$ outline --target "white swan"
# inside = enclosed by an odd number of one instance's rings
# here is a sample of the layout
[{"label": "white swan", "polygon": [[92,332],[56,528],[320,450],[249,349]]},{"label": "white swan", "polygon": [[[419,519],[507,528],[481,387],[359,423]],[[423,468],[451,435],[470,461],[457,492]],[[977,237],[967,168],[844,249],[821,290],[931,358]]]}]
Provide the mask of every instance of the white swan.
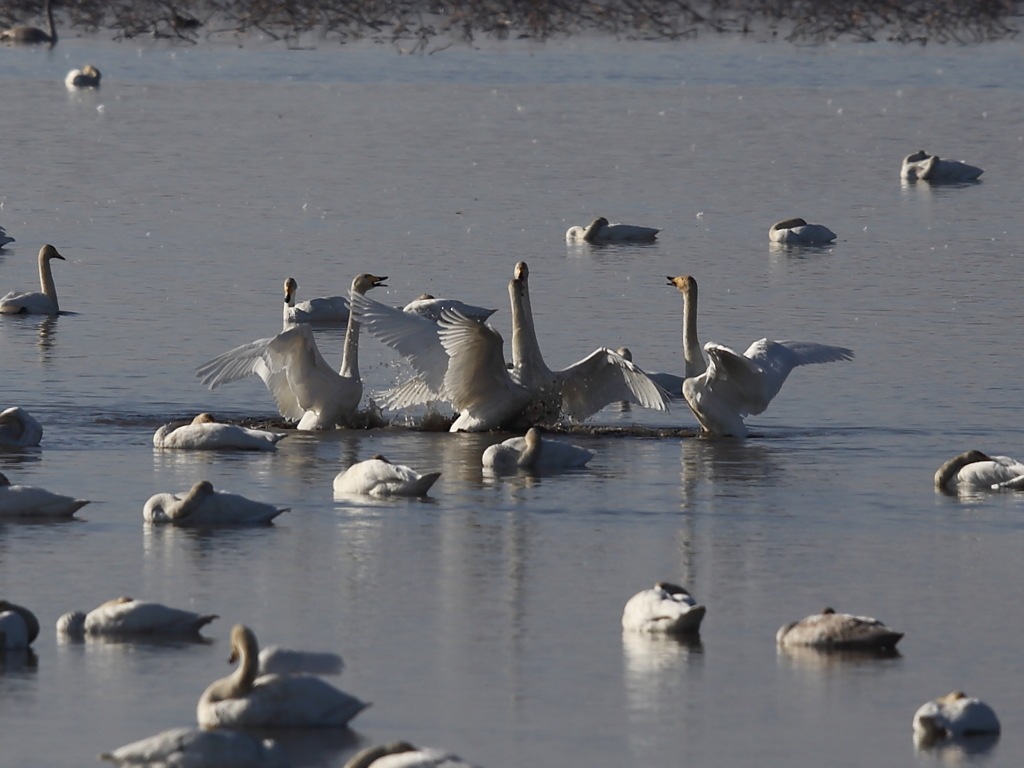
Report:
[{"label": "white swan", "polygon": [[317,677],[306,675],[269,675],[257,677],[258,644],[252,629],[237,623],[231,631],[231,662],[240,661],[233,674],[210,685],[201,696],[197,708],[198,723],[202,728],[235,727],[313,727],[344,726],[368,705],[352,696],[337,689]]},{"label": "white swan", "polygon": [[531,427],[524,437],[514,437],[487,447],[482,456],[482,467],[498,472],[514,472],[518,469],[545,471],[584,467],[594,455],[592,451],[558,440],[543,438],[538,429]]},{"label": "white swan", "polygon": [[80,69],[73,69],[67,75],[64,82],[66,86],[69,90],[74,90],[82,88],[97,88],[100,86],[101,74],[99,70],[92,65],[88,64]]},{"label": "white swan", "polygon": [[14,238],[8,236],[4,228],[5,227],[0,226],[0,249],[4,248],[9,243],[15,242]]},{"label": "white swan", "polygon": [[[651,371],[644,369],[645,375],[663,389],[665,395],[671,400],[679,400],[683,399],[682,388],[684,377],[669,373],[663,372]],[[614,350],[620,355],[628,361],[633,362],[633,356],[631,350],[627,347],[621,347]]]},{"label": "white swan", "polygon": [[908,182],[923,180],[933,184],[952,183],[960,183],[974,181],[984,173],[983,169],[968,164],[960,161],[943,160],[936,156],[930,156],[922,149],[904,158],[901,168],[901,179]]},{"label": "white swan", "polygon": [[771,227],[769,231],[770,242],[788,244],[820,244],[832,242],[836,239],[836,234],[827,227],[820,224],[808,224],[803,218],[794,218],[778,222]]},{"label": "white swan", "polygon": [[379,454],[370,459],[356,463],[334,477],[333,488],[336,495],[404,496],[424,496],[440,476],[440,472],[420,474],[407,466],[393,464]]},{"label": "white swan", "polygon": [[443,309],[438,323],[418,318],[363,297],[353,297],[353,306],[373,335],[409,359],[421,376],[397,390],[403,392],[400,406],[393,399],[388,402],[389,407],[406,407],[438,399],[447,400],[460,414],[451,427],[451,431],[482,431],[501,428],[519,429],[560,420],[564,415],[576,421],[584,420],[612,402],[627,400],[655,410],[666,410],[666,395],[636,366],[614,351],[602,347],[568,368],[553,372],[545,363],[536,338],[528,288],[528,266],[519,261],[509,288],[513,324],[511,372],[505,365],[502,336],[489,325],[471,319],[455,310]]},{"label": "white swan", "polygon": [[347,297],[342,296],[322,297],[296,303],[296,295],[298,284],[293,278],[289,277],[284,283],[285,297],[285,306],[284,313],[286,328],[288,324],[307,323],[322,324],[337,323],[347,323],[349,316],[349,303]]},{"label": "white swan", "polygon": [[705,433],[717,436],[747,437],[748,432],[743,420],[744,415],[762,413],[778,393],[792,369],[797,366],[854,359],[854,353],[848,348],[805,342],[760,340],[753,342],[742,355],[727,347],[711,342],[703,345],[708,357],[707,364],[701,355],[696,326],[697,306],[697,282],[689,276],[667,278],[682,294],[684,303],[683,320],[685,375],[682,393]]},{"label": "white swan", "polygon": [[37,617],[28,609],[5,600],[0,600],[0,649],[27,649],[38,635],[40,627]]},{"label": "white swan", "polygon": [[39,44],[48,43],[52,48],[58,41],[58,37],[54,22],[50,0],[44,0],[44,11],[47,22],[48,31],[44,31],[38,28],[25,25],[19,25],[0,31],[0,42],[6,42],[18,44]]},{"label": "white swan", "polygon": [[243,732],[231,731],[213,731],[195,728],[174,728],[120,747],[108,753],[99,754],[98,758],[126,768],[144,766],[152,768],[285,768],[290,764],[282,748],[272,740],[259,740]]},{"label": "white swan", "polygon": [[404,740],[384,745],[372,746],[359,751],[345,763],[344,768],[475,768],[472,764],[468,763],[456,755],[442,750],[431,748],[417,748]]},{"label": "white swan", "polygon": [[38,256],[38,265],[42,292],[10,292],[0,298],[0,314],[36,314],[55,315],[59,314],[59,307],[58,300],[50,264],[51,259],[65,260],[53,245],[47,244],[40,249]]},{"label": "white swan", "polygon": [[825,649],[874,650],[893,649],[904,633],[894,631],[875,618],[837,613],[831,608],[825,608],[822,612],[782,626],[775,637],[779,646],[806,646]]},{"label": "white swan", "polygon": [[[273,338],[260,339],[227,352],[198,367],[197,375],[211,390],[223,384],[251,375],[260,375],[274,397],[281,415],[290,420],[297,421],[298,430],[327,429],[351,423],[361,399],[363,388],[358,369],[358,340],[360,324],[355,315],[350,313],[340,373],[334,371],[320,355],[309,324],[291,326]],[[350,299],[362,295],[369,289],[382,286],[387,278],[362,273],[353,280]]]},{"label": "white swan", "polygon": [[169,523],[177,526],[206,527],[226,525],[248,525],[269,523],[289,508],[278,508],[272,504],[252,500],[243,496],[214,490],[212,482],[205,480],[196,483],[188,492],[180,495],[162,493],[151,496],[144,506],[143,517],[147,523]]},{"label": "white swan", "polygon": [[1007,456],[989,456],[979,450],[972,450],[960,454],[945,462],[934,474],[934,483],[937,489],[949,491],[964,490],[983,490],[1005,488],[1024,488],[1024,464]]},{"label": "white swan", "polygon": [[230,449],[269,451],[276,451],[276,443],[285,437],[285,434],[247,428],[217,422],[210,413],[201,413],[195,417],[191,423],[176,427],[172,424],[165,425],[157,429],[153,437],[154,448],[203,450]]},{"label": "white swan", "polygon": [[319,675],[340,675],[344,666],[342,657],[337,653],[300,651],[273,645],[261,649],[258,656],[258,676],[270,674],[298,674],[303,673]]},{"label": "white swan", "polygon": [[420,316],[436,323],[439,321],[442,310],[446,309],[456,311],[468,318],[484,322],[498,310],[467,304],[461,301],[452,299],[438,299],[430,294],[424,294],[403,307],[403,312]]},{"label": "white swan", "polygon": [[667,582],[659,582],[651,589],[641,591],[629,599],[624,608],[622,618],[622,626],[624,630],[647,633],[667,633],[674,634],[698,632],[706,611],[704,606],[698,605],[690,593],[683,587]]},{"label": "white swan", "polygon": [[119,597],[104,603],[86,614],[80,611],[66,613],[58,619],[56,626],[58,632],[76,638],[89,635],[128,636],[136,635],[189,636],[198,635],[202,627],[216,619],[218,615],[204,615],[181,609],[172,608],[159,603],[132,599],[127,597]]},{"label": "white swan", "polygon": [[76,511],[90,502],[54,493],[45,489],[31,486],[12,485],[6,476],[0,473],[0,519],[9,518],[37,519],[50,518],[67,518],[72,516]]},{"label": "white swan", "polygon": [[577,226],[570,227],[566,233],[566,244],[580,244],[645,243],[655,241],[660,229],[622,224],[610,224],[606,218],[601,217],[592,221],[587,227]]},{"label": "white swan", "polygon": [[9,447],[26,447],[39,445],[43,434],[43,429],[40,423],[26,411],[19,407],[12,407],[0,412],[0,446]]},{"label": "white swan", "polygon": [[999,734],[1001,729],[999,721],[993,709],[987,704],[976,698],[969,698],[961,691],[955,691],[947,695],[926,703],[919,708],[913,717],[913,727],[915,739],[919,744],[926,746],[947,738],[957,739],[965,737]]}]

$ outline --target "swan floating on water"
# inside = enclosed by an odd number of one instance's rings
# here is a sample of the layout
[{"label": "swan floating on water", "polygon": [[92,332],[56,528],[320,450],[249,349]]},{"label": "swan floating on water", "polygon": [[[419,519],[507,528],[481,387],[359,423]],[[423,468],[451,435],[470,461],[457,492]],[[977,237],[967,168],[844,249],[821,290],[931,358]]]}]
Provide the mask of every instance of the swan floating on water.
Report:
[{"label": "swan floating on water", "polygon": [[442,750],[430,748],[418,748],[405,741],[398,741],[386,745],[372,746],[359,751],[345,763],[344,768],[476,768],[471,764],[466,762],[456,755]]},{"label": "swan floating on water", "polygon": [[15,242],[15,238],[8,236],[4,228],[5,227],[0,226],[0,249],[4,248],[9,243]]},{"label": "swan floating on water", "polygon": [[347,323],[349,316],[349,300],[343,296],[321,297],[302,302],[296,303],[296,299],[298,284],[293,278],[289,277],[284,282],[285,300],[284,317],[286,329],[290,324],[307,323],[319,324],[340,323]]},{"label": "swan floating on water", "polygon": [[606,218],[601,217],[592,221],[587,227],[577,226],[570,227],[566,233],[566,244],[583,244],[642,243],[654,242],[661,229],[623,224],[610,224]]},{"label": "swan floating on water", "polygon": [[101,74],[97,68],[87,63],[82,69],[74,69],[69,72],[64,81],[67,88],[70,90],[85,88],[97,88],[100,86]]},{"label": "swan floating on water", "polygon": [[12,407],[0,412],[0,447],[22,447],[39,446],[43,433],[42,425],[26,411],[19,407]]},{"label": "swan floating on water", "polygon": [[79,509],[91,502],[54,493],[45,489],[31,486],[12,485],[5,475],[0,474],[0,519],[18,518],[31,519],[69,518]]},{"label": "swan floating on water", "polygon": [[803,218],[794,218],[778,222],[769,229],[769,238],[771,242],[787,244],[822,244],[834,241],[837,236],[826,226],[819,224],[808,224]]},{"label": "swan floating on water", "polygon": [[46,43],[53,47],[58,41],[58,35],[55,27],[50,0],[44,0],[44,11],[46,18],[48,31],[44,31],[38,28],[25,25],[19,25],[0,31],[0,42],[5,42],[19,44],[41,44]]},{"label": "swan floating on water", "polygon": [[0,314],[34,314],[55,315],[59,314],[59,305],[50,263],[52,259],[66,260],[53,245],[47,244],[40,249],[38,256],[38,264],[41,288],[41,292],[21,292],[11,291],[0,298]]},{"label": "swan floating on water", "polygon": [[147,523],[168,523],[178,526],[207,527],[227,525],[245,525],[268,524],[276,517],[290,509],[278,508],[272,504],[252,500],[240,495],[214,490],[212,483],[206,479],[197,483],[186,493],[179,495],[164,493],[154,495],[144,504],[143,517]]},{"label": "swan floating on water", "polygon": [[58,619],[56,627],[58,632],[76,638],[92,635],[125,636],[141,635],[146,636],[196,636],[205,625],[216,619],[217,615],[204,615],[181,609],[172,608],[159,603],[132,599],[128,597],[119,597],[104,603],[86,614],[80,611],[66,613]]},{"label": "swan floating on water", "polygon": [[155,735],[130,743],[97,757],[124,768],[144,766],[155,768],[287,768],[289,762],[282,748],[272,740],[260,740],[242,732],[180,727],[167,730]]},{"label": "swan floating on water", "polygon": [[1024,464],[1007,456],[989,456],[979,450],[970,450],[948,460],[935,472],[934,481],[936,488],[947,491],[966,490],[1017,489],[1024,488]]},{"label": "swan floating on water", "polygon": [[933,184],[952,183],[962,183],[976,180],[984,173],[983,169],[976,167],[960,161],[943,160],[936,156],[930,156],[922,149],[904,158],[901,169],[901,179],[908,182],[922,180]]},{"label": "swan floating on water", "polygon": [[424,496],[440,476],[440,472],[421,474],[407,466],[393,464],[380,454],[372,458],[352,465],[334,478],[333,487],[335,494],[343,495],[402,496]]},{"label": "swan floating on water", "polygon": [[929,746],[942,739],[957,739],[967,737],[999,734],[1001,729],[999,721],[993,709],[987,704],[976,698],[971,698],[961,691],[955,691],[947,695],[928,702],[920,707],[914,715],[913,726],[915,739],[921,746]]},{"label": "swan floating on water", "polygon": [[641,591],[627,601],[622,616],[622,626],[624,630],[648,633],[658,633],[681,634],[698,632],[706,611],[705,606],[699,605],[689,592],[683,587],[667,582],[659,582],[651,589]]},{"label": "swan floating on water", "polygon": [[715,436],[747,437],[748,431],[742,417],[763,412],[778,393],[793,368],[802,365],[851,360],[855,356],[851,349],[808,342],[757,340],[741,355],[725,346],[710,342],[703,345],[709,359],[706,364],[701,354],[697,333],[697,284],[693,276],[668,277],[668,284],[675,286],[683,296],[683,340],[685,369],[682,393],[705,433]]},{"label": "swan floating on water", "polygon": [[27,649],[39,634],[40,627],[37,617],[28,609],[5,600],[0,600],[0,650]]},{"label": "swan floating on water", "polygon": [[252,630],[241,624],[236,624],[231,631],[231,662],[240,661],[232,675],[212,683],[202,694],[197,707],[198,724],[203,728],[272,727],[317,727],[344,726],[369,704],[335,688],[316,676],[291,674],[283,675],[274,674],[257,677],[258,642]]},{"label": "swan floating on water", "polygon": [[403,312],[416,315],[430,320],[435,323],[439,321],[442,310],[455,311],[471,319],[483,322],[492,316],[498,310],[471,305],[458,300],[450,299],[438,299],[430,294],[424,294],[403,307]]},{"label": "swan floating on water", "polygon": [[339,654],[328,652],[314,652],[293,650],[274,645],[260,649],[258,660],[258,676],[270,674],[293,674],[340,675],[344,666],[343,659]]},{"label": "swan floating on water", "polygon": [[837,613],[831,608],[825,608],[822,612],[782,626],[778,631],[776,637],[777,644],[783,646],[806,646],[824,649],[874,650],[893,649],[905,633],[894,631],[875,618]]},{"label": "swan floating on water", "polygon": [[[349,317],[340,372],[334,371],[325,361],[316,345],[311,327],[305,323],[291,326],[273,338],[260,339],[229,351],[199,366],[196,373],[211,390],[223,384],[252,375],[259,375],[273,396],[282,416],[291,421],[297,421],[298,430],[329,429],[339,425],[346,426],[352,422],[362,396],[363,386],[358,371],[358,341],[360,324],[354,312]],[[387,278],[362,273],[353,280],[350,299],[361,296],[369,289],[382,286]]]},{"label": "swan floating on water", "polygon": [[594,455],[592,451],[562,441],[544,438],[537,428],[531,427],[523,437],[514,437],[487,447],[482,456],[482,467],[498,472],[514,472],[519,469],[546,471],[584,467]]},{"label": "swan floating on water", "polygon": [[[191,423],[176,427],[171,423],[157,429],[153,437],[154,448],[204,450],[227,449],[270,451],[276,450],[276,443],[285,437],[285,434],[247,428],[228,424],[218,423],[210,413],[201,413],[195,417]],[[4,441],[0,432],[0,445]]]}]

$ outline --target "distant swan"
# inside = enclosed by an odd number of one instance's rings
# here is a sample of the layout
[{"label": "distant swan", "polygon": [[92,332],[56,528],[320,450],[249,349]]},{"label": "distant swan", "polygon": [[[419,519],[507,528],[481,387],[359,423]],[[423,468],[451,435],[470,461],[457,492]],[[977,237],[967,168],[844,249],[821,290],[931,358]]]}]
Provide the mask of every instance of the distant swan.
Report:
[{"label": "distant swan", "polygon": [[42,293],[32,292],[10,292],[0,298],[0,314],[34,314],[55,315],[59,314],[59,306],[50,264],[51,259],[66,260],[58,252],[53,245],[47,244],[40,249],[38,256],[38,264],[41,288]]},{"label": "distant swan", "polygon": [[705,607],[697,604],[695,600],[685,588],[666,582],[659,582],[651,589],[641,591],[627,601],[622,616],[622,626],[624,630],[648,633],[667,633],[674,634],[698,632],[706,611]]},{"label": "distant swan", "polygon": [[43,434],[43,429],[40,423],[26,411],[19,407],[12,407],[0,412],[0,446],[9,447],[27,447],[39,445]]},{"label": "distant swan", "polygon": [[143,517],[147,523],[167,523],[179,526],[202,527],[209,526],[266,524],[289,509],[249,499],[243,496],[214,490],[212,483],[206,480],[197,483],[185,494],[160,493],[153,496],[144,504]]},{"label": "distant swan", "polygon": [[[358,371],[358,341],[360,324],[355,315],[350,313],[340,373],[334,371],[320,354],[309,325],[301,324],[290,327],[273,338],[260,339],[229,351],[200,366],[196,373],[211,390],[221,385],[251,375],[260,375],[274,398],[282,416],[291,421],[298,421],[298,430],[331,429],[338,425],[348,426],[354,417],[364,390]],[[350,299],[362,295],[369,289],[382,286],[387,278],[362,273],[353,280]]]},{"label": "distant swan", "polygon": [[431,748],[417,748],[404,740],[384,745],[367,747],[357,753],[345,763],[344,768],[475,768],[471,764],[466,762],[456,755],[445,751]]},{"label": "distant swan", "polygon": [[675,286],[683,296],[683,338],[685,369],[683,394],[704,432],[717,436],[747,437],[748,432],[743,420],[744,415],[762,413],[778,393],[792,369],[796,366],[853,359],[854,353],[847,348],[806,342],[758,340],[741,355],[727,347],[711,342],[703,345],[709,359],[706,364],[701,354],[696,325],[697,309],[697,282],[690,276],[668,277],[668,284]]},{"label": "distant swan", "polygon": [[82,69],[75,69],[70,71],[65,78],[65,85],[69,90],[73,90],[83,88],[97,88],[100,86],[101,74],[97,68],[87,63]]},{"label": "distant swan", "polygon": [[896,632],[874,618],[837,613],[831,608],[825,608],[822,612],[782,626],[775,637],[779,646],[807,646],[825,649],[856,649],[869,650],[892,649],[903,636],[903,632]]},{"label": "distant swan", "polygon": [[307,301],[296,303],[298,283],[290,277],[284,282],[285,298],[284,320],[286,325],[300,323],[347,323],[349,316],[349,303],[347,297],[339,296],[315,298]]},{"label": "distant swan", "polygon": [[566,233],[566,244],[581,244],[646,243],[655,241],[660,229],[622,224],[610,224],[606,218],[601,217],[592,221],[587,227],[577,226],[570,227]]},{"label": "distant swan", "polygon": [[333,487],[335,493],[341,495],[406,496],[424,496],[440,476],[440,472],[420,474],[407,466],[393,464],[380,454],[372,458],[352,465],[334,478]]},{"label": "distant swan", "polygon": [[1004,488],[1013,489],[1024,488],[1024,464],[1006,456],[997,456],[991,457],[978,450],[972,450],[960,454],[944,463],[935,473],[934,482],[937,489],[950,491],[961,490],[984,490]]},{"label": "distant swan", "polygon": [[68,612],[57,620],[57,631],[78,638],[88,635],[128,636],[137,635],[184,636],[197,635],[201,628],[219,616],[213,615],[203,615],[189,611],[169,607],[160,603],[137,600],[126,597],[119,597],[102,604],[86,614],[80,611]]},{"label": "distant swan", "polygon": [[956,739],[966,737],[999,734],[1001,729],[1000,723],[993,709],[987,704],[976,698],[970,698],[960,691],[955,691],[947,695],[926,703],[919,708],[913,718],[914,739],[924,746],[928,746],[940,740],[949,738]]},{"label": "distant swan", "polygon": [[930,156],[922,149],[904,158],[901,169],[901,179],[908,182],[920,180],[927,181],[933,184],[952,183],[960,183],[977,180],[984,171],[980,168],[959,161],[943,160],[936,156]]},{"label": "distant swan", "polygon": [[440,319],[441,312],[445,309],[457,312],[471,319],[483,322],[493,315],[497,310],[467,304],[461,301],[452,299],[438,299],[430,294],[424,294],[404,306],[402,312],[417,315],[437,323]]},{"label": "distant swan", "polygon": [[44,0],[44,12],[46,16],[48,33],[38,28],[24,25],[15,26],[0,32],[0,42],[9,42],[17,44],[39,44],[48,43],[52,48],[58,41],[58,37],[54,22],[50,0]]},{"label": "distant swan", "polygon": [[4,228],[0,225],[0,249],[4,248],[8,244],[15,241],[14,237],[9,237],[6,232]]},{"label": "distant swan", "polygon": [[99,759],[108,761],[123,768],[146,766],[153,768],[285,768],[290,764],[282,748],[272,740],[259,740],[243,732],[209,730],[182,727],[167,730],[99,755]]},{"label": "distant swan", "polygon": [[769,229],[769,238],[771,242],[787,244],[822,244],[836,240],[836,234],[827,227],[820,224],[808,224],[803,218],[793,218],[776,223]]},{"label": "distant swan", "polygon": [[284,648],[275,645],[266,647],[260,650],[258,658],[258,675],[275,674],[297,674],[336,675],[341,674],[344,665],[342,657],[336,653],[300,651]]},{"label": "distant swan", "polygon": [[38,635],[40,627],[37,617],[28,609],[5,600],[0,600],[0,649],[23,649],[28,648]]},{"label": "distant swan", "polygon": [[545,471],[584,467],[594,455],[592,451],[558,440],[543,438],[538,429],[531,427],[524,437],[514,437],[487,447],[482,456],[483,467],[499,472],[514,472],[518,469]]},{"label": "distant swan", "polygon": [[272,727],[315,727],[344,726],[368,705],[352,696],[337,689],[317,677],[306,675],[268,675],[257,677],[258,644],[252,629],[237,623],[231,631],[231,662],[240,661],[234,673],[211,684],[202,694],[197,707],[198,724],[203,728]]},{"label": "distant swan", "polygon": [[[195,417],[190,424],[176,427],[171,424],[165,425],[157,429],[153,437],[154,448],[203,450],[230,449],[269,451],[276,451],[276,444],[287,435],[262,430],[252,429],[216,422],[210,413],[201,413]],[[2,444],[2,434],[0,434],[0,444]]]},{"label": "distant swan", "polygon": [[0,519],[9,518],[34,519],[65,518],[71,517],[77,510],[90,502],[54,493],[45,489],[31,486],[11,485],[7,477],[0,473]]}]

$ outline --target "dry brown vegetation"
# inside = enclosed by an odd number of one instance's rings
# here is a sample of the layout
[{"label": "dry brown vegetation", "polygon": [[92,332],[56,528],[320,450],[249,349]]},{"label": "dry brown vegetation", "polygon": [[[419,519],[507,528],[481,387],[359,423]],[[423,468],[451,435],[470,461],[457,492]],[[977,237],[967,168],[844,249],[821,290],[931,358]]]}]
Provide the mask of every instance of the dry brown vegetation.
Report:
[{"label": "dry brown vegetation", "polygon": [[[258,31],[293,44],[302,33],[314,32],[337,42],[366,38],[391,41],[419,51],[436,38],[468,42],[479,36],[543,39],[592,31],[634,39],[676,39],[694,36],[702,32],[777,35],[793,41],[820,42],[842,37],[863,41],[886,39],[902,42],[979,42],[1015,35],[1019,4],[1005,0],[864,0],[854,2],[801,0],[598,0],[590,3],[562,0],[307,0],[52,0],[62,27],[87,31],[112,30],[119,39],[146,35],[192,40]],[[0,26],[36,22],[42,17],[43,0],[0,0]]]}]

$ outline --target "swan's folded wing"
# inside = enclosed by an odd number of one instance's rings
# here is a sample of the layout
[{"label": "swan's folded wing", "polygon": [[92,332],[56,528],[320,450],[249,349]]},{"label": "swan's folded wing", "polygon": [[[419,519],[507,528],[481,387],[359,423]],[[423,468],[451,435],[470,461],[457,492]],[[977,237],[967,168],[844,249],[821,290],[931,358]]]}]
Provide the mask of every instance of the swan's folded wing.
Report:
[{"label": "swan's folded wing", "polygon": [[777,395],[786,379],[795,366],[852,360],[854,356],[853,351],[847,348],[808,342],[784,341],[771,341],[767,339],[760,339],[750,345],[743,355],[758,365],[764,371],[761,384],[764,407]]},{"label": "swan's folded wing", "polygon": [[666,411],[669,394],[647,376],[640,368],[617,353],[607,348],[599,348],[582,360],[557,373],[562,381],[562,411],[576,421],[582,421],[612,402],[627,400],[655,410]]},{"label": "swan's folded wing", "polygon": [[354,291],[350,297],[351,304],[362,324],[373,336],[408,359],[421,375],[426,385],[436,392],[441,391],[448,365],[448,356],[440,340],[438,325],[428,318],[406,312],[375,301]]},{"label": "swan's folded wing", "polygon": [[727,347],[709,341],[704,347],[708,360],[708,370],[700,377],[706,379],[705,396],[711,396],[731,410],[744,415],[761,413],[768,405],[772,397],[766,384],[768,376],[757,362]]}]

